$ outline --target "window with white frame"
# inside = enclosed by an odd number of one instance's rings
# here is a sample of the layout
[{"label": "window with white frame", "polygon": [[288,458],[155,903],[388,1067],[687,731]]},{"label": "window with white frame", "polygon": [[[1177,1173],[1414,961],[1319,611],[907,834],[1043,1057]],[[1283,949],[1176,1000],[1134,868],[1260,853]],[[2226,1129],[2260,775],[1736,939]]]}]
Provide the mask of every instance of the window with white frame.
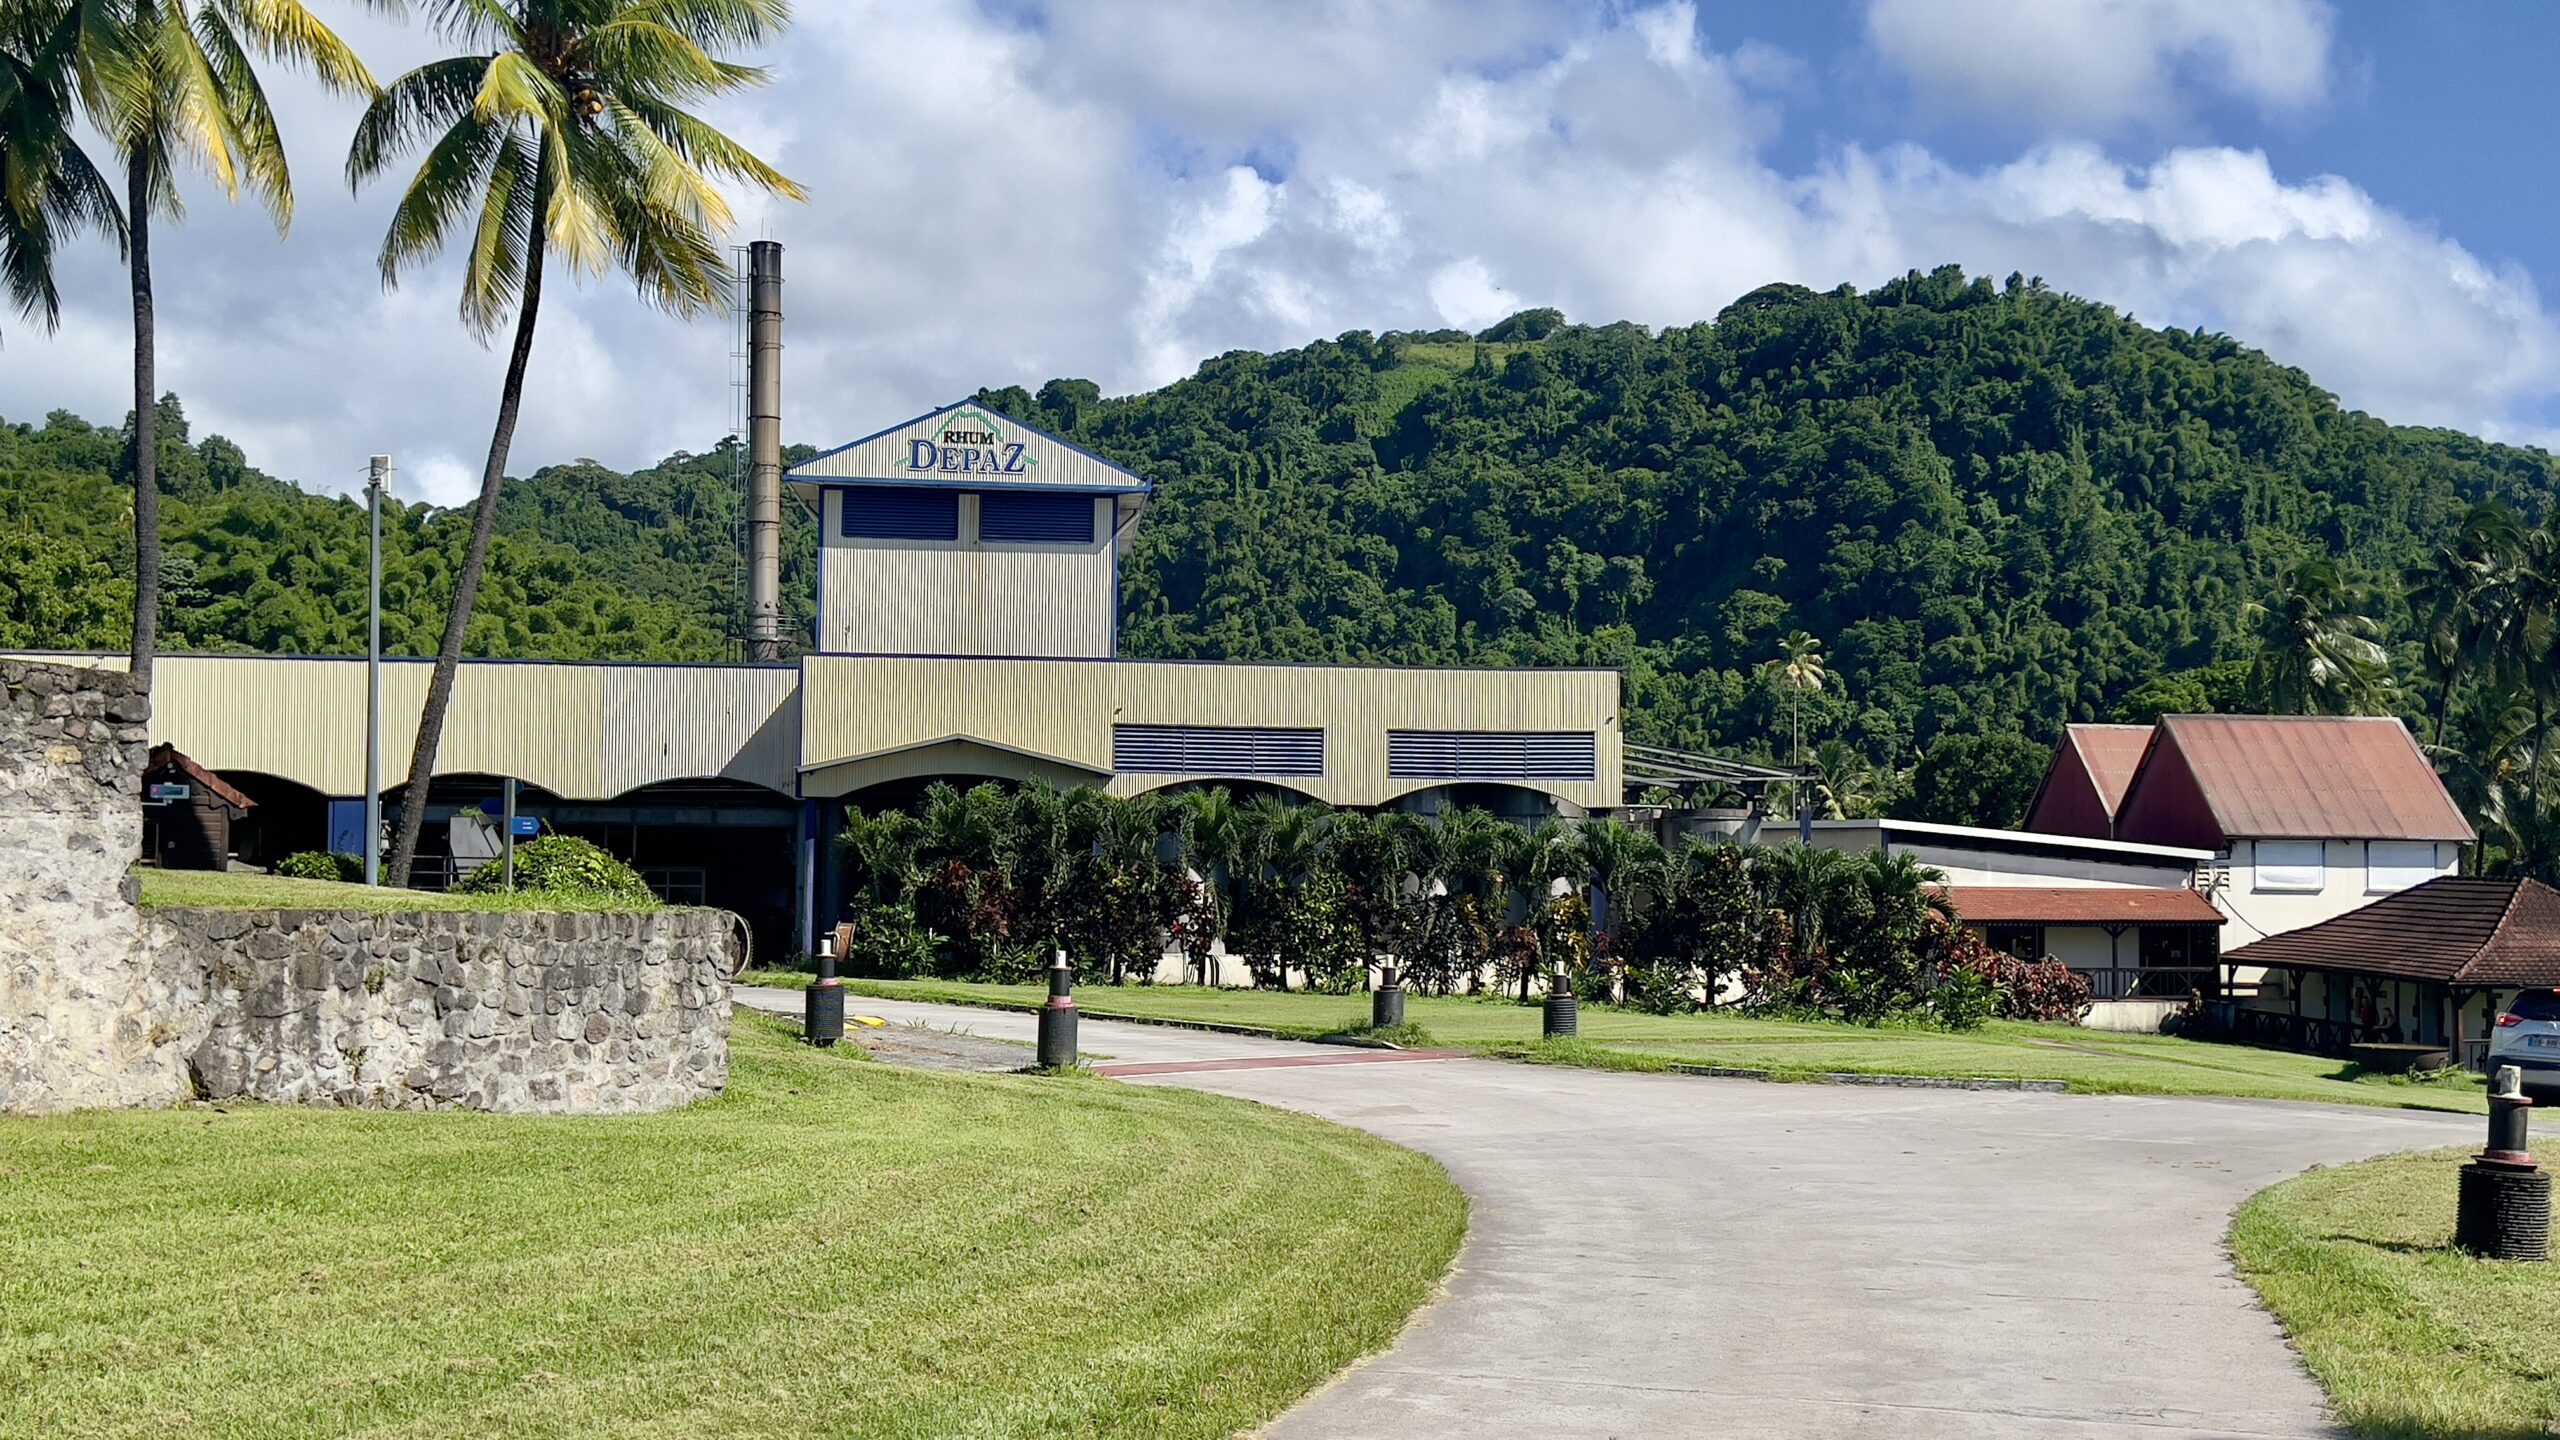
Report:
[{"label": "window with white frame", "polygon": [[2380,894],[2401,891],[2437,878],[2439,873],[2437,844],[2431,841],[2392,841],[2374,840],[2367,844],[2367,893]]},{"label": "window with white frame", "polygon": [[2257,892],[2320,892],[2326,886],[2325,841],[2259,840],[2254,847],[2253,890]]}]

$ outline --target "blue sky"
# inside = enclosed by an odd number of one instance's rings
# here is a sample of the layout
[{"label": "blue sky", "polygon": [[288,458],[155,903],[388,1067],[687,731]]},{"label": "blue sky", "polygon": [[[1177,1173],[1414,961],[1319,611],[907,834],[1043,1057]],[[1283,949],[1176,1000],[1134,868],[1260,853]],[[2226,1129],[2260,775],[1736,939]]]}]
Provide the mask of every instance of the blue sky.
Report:
[{"label": "blue sky", "polygon": [[[986,385],[1083,375],[1116,394],[1166,383],[1226,349],[1287,347],[1350,329],[1480,327],[1519,307],[1556,305],[1581,322],[1693,323],[1763,282],[1872,285],[1912,267],[2026,272],[2159,323],[2227,330],[2382,417],[2547,445],[2560,435],[2560,262],[2542,72],[2560,47],[2560,7],[2513,0],[1839,0],[1835,3],[1572,3],[1550,0],[804,0],[769,86],[717,117],[810,188],[807,205],[743,204],[740,239],[770,235],[788,246],[787,435],[831,445]],[[277,474],[351,489],[371,451],[394,453],[407,491],[450,503],[476,476],[502,360],[462,332],[449,265],[384,291],[371,265],[391,194],[348,195],[335,179],[354,109],[286,78],[275,83],[302,191],[291,239],[193,185],[189,222],[159,239],[163,383]],[[648,312],[610,281],[552,287],[515,469],[586,455],[625,467],[714,442],[731,425],[730,334]],[[13,327],[0,369],[0,416],[29,420],[58,405],[108,420],[124,411],[125,319],[113,259],[91,246],[66,265],[66,324],[50,339]],[[343,29],[385,76],[443,52],[417,30],[351,18]]]}]

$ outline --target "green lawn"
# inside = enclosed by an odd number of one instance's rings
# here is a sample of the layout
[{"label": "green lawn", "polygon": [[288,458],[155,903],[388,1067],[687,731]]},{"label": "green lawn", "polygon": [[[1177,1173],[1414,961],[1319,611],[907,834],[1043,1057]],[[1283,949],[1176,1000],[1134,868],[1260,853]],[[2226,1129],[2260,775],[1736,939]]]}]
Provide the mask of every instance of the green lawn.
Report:
[{"label": "green lawn", "polygon": [[1076,1075],[967,1077],[905,1071],[796,1045],[783,1025],[740,1014],[730,1093],[688,1111],[653,1117],[581,1120],[227,1106],[0,1121],[0,1432],[13,1437],[577,1436],[1214,1437],[1258,1424],[1361,1354],[1386,1346],[1443,1275],[1465,1229],[1464,1199],[1434,1163],[1359,1133],[1259,1106]]},{"label": "green lawn", "polygon": [[581,900],[574,902],[542,893],[461,894],[375,887],[329,881],[293,879],[262,874],[164,870],[137,866],[142,888],[141,903],[147,908],[308,909],[488,912],[492,911],[649,910],[663,908],[655,901]]},{"label": "green lawn", "polygon": [[2549,1264],[2499,1264],[2472,1259],[2449,1249],[2462,1151],[2392,1157],[2311,1173],[2262,1192],[2241,1210],[2231,1239],[2238,1267],[2282,1320],[2350,1430],[2370,1440],[2519,1440],[2560,1431],[2560,1270]]},{"label": "green lawn", "polygon": [[[1765,1070],[1787,1077],[1843,1072],[2061,1081],[2077,1092],[2224,1095],[2471,1111],[2485,1110],[2482,1088],[2468,1075],[2433,1084],[2365,1077],[2334,1059],[2152,1035],[2123,1035],[2059,1026],[1996,1022],[1974,1033],[1759,1019],[1727,1014],[1661,1016],[1585,1006],[1579,1032],[1591,1045],[1554,1050],[1539,1046],[1540,1011],[1497,1000],[1413,997],[1408,1012],[1439,1043],[1520,1058],[1652,1068],[1675,1062]],[[1233,1024],[1307,1038],[1367,1022],[1369,997],[1170,986],[1124,987],[1079,986],[1076,1001],[1083,1014]],[[1037,1007],[1045,988],[924,981],[852,981],[849,989],[878,997]]]}]

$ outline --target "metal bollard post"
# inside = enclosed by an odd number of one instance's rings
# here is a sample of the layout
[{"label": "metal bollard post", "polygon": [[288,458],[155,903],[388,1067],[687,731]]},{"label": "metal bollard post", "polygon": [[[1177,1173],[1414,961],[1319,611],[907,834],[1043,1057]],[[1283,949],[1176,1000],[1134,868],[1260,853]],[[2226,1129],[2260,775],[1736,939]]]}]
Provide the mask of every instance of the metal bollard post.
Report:
[{"label": "metal bollard post", "polygon": [[1072,995],[1072,977],[1065,951],[1059,948],[1049,972],[1049,995],[1038,1017],[1037,1038],[1037,1065],[1043,1069],[1060,1069],[1075,1065],[1077,1052],[1077,1015]]},{"label": "metal bollard post", "polygon": [[2493,1077],[2487,1147],[2460,1172],[2455,1242],[2457,1247],[2493,1260],[2539,1261],[2548,1258],[2551,1179],[2537,1167],[2528,1150],[2528,1125],[2532,1102],[2521,1093],[2519,1070],[2501,1065]]},{"label": "metal bollard post", "polygon": [[845,1026],[845,1005],[844,992],[837,972],[833,936],[822,936],[818,943],[818,977],[805,995],[804,1036],[808,1043],[820,1048],[831,1048],[842,1040]]},{"label": "metal bollard post", "polygon": [[1373,995],[1372,1027],[1376,1029],[1389,1029],[1405,1024],[1405,992],[1401,984],[1399,968],[1391,961],[1382,967],[1379,985]]},{"label": "metal bollard post", "polygon": [[1578,1032],[1578,1003],[1563,961],[1553,961],[1549,979],[1549,990],[1544,1004],[1543,1037],[1549,1040],[1574,1037]]}]

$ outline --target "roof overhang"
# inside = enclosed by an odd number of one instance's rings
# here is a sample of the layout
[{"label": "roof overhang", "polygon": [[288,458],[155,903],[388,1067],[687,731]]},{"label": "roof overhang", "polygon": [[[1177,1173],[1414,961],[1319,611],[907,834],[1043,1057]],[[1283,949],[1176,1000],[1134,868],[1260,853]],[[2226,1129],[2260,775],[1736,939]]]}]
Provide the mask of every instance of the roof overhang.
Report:
[{"label": "roof overhang", "polygon": [[2055,886],[2051,887],[1950,886],[1941,891],[1962,921],[1973,924],[2012,924],[2111,927],[2146,925],[2221,925],[2225,918],[2203,894],[2183,888]]}]

